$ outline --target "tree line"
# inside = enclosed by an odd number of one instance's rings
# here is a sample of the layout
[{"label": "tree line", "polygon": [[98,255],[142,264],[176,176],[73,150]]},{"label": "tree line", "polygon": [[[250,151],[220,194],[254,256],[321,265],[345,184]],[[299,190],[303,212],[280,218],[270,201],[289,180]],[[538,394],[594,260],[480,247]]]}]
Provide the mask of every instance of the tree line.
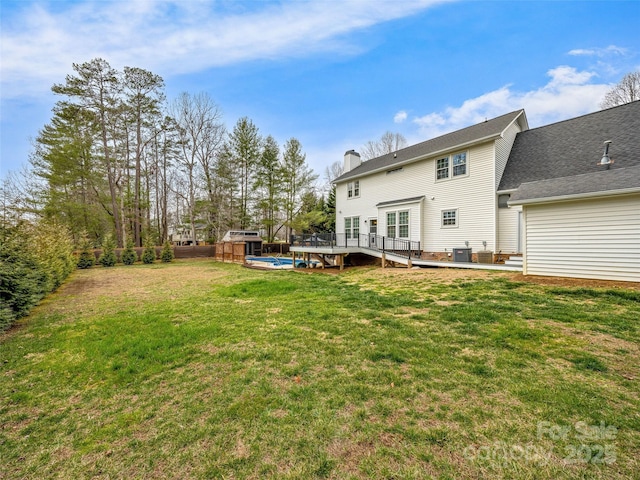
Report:
[{"label": "tree line", "polygon": [[[271,135],[264,136],[249,118],[240,118],[231,130],[226,129],[221,110],[208,94],[181,93],[174,101],[167,101],[162,77],[141,68],[126,67],[121,71],[112,68],[107,61],[98,58],[73,66],[74,73],[51,89],[62,98],[55,104],[50,122],[42,128],[35,140],[30,162],[32,182],[13,204],[21,203],[23,211],[41,218],[55,219],[69,228],[77,245],[85,235],[98,245],[107,235],[113,235],[119,248],[130,240],[139,247],[147,234],[162,245],[172,233],[181,233],[192,242],[202,238],[212,242],[219,240],[230,229],[260,229],[268,242],[286,238],[293,232],[333,230],[335,200],[331,192],[321,192],[316,183],[318,176],[308,167],[301,142],[292,137],[281,146]],[[6,187],[2,193],[5,204],[12,193]]]}]

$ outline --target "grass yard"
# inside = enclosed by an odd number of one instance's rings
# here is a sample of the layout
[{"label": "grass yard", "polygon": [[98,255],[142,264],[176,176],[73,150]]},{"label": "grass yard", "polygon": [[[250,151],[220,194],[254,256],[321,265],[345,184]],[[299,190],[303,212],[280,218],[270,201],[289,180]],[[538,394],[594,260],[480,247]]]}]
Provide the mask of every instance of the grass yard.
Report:
[{"label": "grass yard", "polygon": [[452,270],[355,269],[339,274],[256,271],[204,259],[79,271],[12,330],[0,337],[0,478],[226,478],[422,479],[427,478],[640,478],[640,290],[634,288],[567,286],[523,282],[511,274]]}]

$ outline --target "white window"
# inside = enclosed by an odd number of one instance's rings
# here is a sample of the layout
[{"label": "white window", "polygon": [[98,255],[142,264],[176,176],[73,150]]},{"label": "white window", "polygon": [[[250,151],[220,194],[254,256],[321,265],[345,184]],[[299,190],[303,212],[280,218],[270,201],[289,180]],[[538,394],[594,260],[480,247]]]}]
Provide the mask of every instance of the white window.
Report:
[{"label": "white window", "polygon": [[388,212],[387,215],[387,237],[394,238],[396,237],[396,233],[397,221],[396,212]]},{"label": "white window", "polygon": [[345,233],[347,239],[357,239],[359,236],[359,217],[345,217],[344,221],[345,225]]},{"label": "white window", "polygon": [[359,197],[360,192],[359,181],[357,180],[353,182],[349,182],[347,185],[347,192],[348,198],[352,198]]},{"label": "white window", "polygon": [[450,210],[442,210],[442,216],[441,227],[455,227],[459,224],[457,223],[458,217],[458,211],[459,210],[455,209]]},{"label": "white window", "polygon": [[466,152],[461,152],[463,153],[458,153],[452,156],[453,172],[453,177],[457,176],[466,175],[466,165],[467,163]]},{"label": "white window", "polygon": [[447,179],[459,176],[465,176],[467,173],[467,152],[460,152],[449,156],[436,160],[436,180],[440,180]]},{"label": "white window", "polygon": [[399,238],[409,238],[409,211],[399,211],[398,214],[398,234]]},{"label": "white window", "polygon": [[438,159],[436,163],[436,176],[438,180],[442,179],[449,178],[449,157],[445,157],[447,158]]},{"label": "white window", "polygon": [[409,238],[409,211],[387,212],[387,237],[392,238]]}]

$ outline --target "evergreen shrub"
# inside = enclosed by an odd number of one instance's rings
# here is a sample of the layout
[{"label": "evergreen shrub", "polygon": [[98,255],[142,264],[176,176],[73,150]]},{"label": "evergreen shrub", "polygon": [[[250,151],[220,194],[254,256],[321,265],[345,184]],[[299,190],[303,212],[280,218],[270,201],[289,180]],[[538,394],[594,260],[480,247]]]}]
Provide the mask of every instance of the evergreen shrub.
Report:
[{"label": "evergreen shrub", "polygon": [[150,236],[147,236],[145,239],[142,260],[144,264],[151,264],[155,262],[156,258],[155,246]]},{"label": "evergreen shrub", "polygon": [[174,255],[173,250],[171,243],[167,240],[164,244],[161,254],[161,261],[165,263],[170,263],[174,259]]},{"label": "evergreen shrub", "polygon": [[126,244],[125,250],[122,253],[122,262],[126,265],[130,265],[134,264],[137,259],[137,255],[134,249],[133,240],[129,239]]},{"label": "evergreen shrub", "polygon": [[95,263],[95,256],[91,248],[90,242],[89,242],[87,237],[85,235],[81,243],[81,252],[79,256],[77,265],[79,269],[84,269],[91,268]]},{"label": "evergreen shrub", "polygon": [[117,261],[117,257],[115,251],[115,243],[112,236],[108,235],[103,241],[102,246],[102,253],[98,261],[103,267],[111,267],[116,265]]},{"label": "evergreen shrub", "polygon": [[71,234],[67,228],[54,222],[41,221],[37,223],[23,222],[13,226],[0,226],[0,331],[7,328],[17,319],[23,316],[48,293],[56,289],[76,267],[77,260],[73,253],[74,247]]}]

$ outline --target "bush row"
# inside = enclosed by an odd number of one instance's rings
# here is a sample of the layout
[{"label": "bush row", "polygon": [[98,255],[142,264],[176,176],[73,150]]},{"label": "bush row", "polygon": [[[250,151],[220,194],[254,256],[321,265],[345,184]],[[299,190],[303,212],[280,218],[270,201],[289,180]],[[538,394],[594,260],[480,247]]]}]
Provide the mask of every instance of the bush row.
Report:
[{"label": "bush row", "polygon": [[15,320],[23,316],[47,294],[56,289],[76,267],[77,260],[74,254],[74,247],[70,233],[65,227],[54,222],[41,221],[36,223],[23,222],[15,226],[0,226],[0,331],[7,329]]},{"label": "bush row", "polygon": [[118,251],[115,247],[115,243],[111,237],[107,237],[103,243],[101,251],[92,250],[88,242],[83,242],[78,260],[78,268],[89,268],[97,264],[107,267],[115,266],[118,262],[127,265],[131,265],[140,260],[146,264],[153,264],[158,257],[163,262],[170,262],[174,259],[174,255],[172,247],[170,243],[166,242],[158,255],[155,245],[151,241],[147,240],[143,249],[140,251],[134,247],[131,241],[128,242],[125,249]]}]

